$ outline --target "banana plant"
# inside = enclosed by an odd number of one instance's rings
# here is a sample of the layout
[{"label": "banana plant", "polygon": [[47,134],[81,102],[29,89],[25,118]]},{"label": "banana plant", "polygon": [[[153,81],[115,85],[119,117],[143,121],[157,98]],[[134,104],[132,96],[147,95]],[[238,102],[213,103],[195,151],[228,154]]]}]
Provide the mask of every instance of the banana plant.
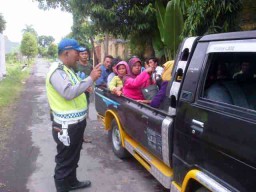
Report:
[{"label": "banana plant", "polygon": [[182,32],[184,24],[183,16],[181,6],[180,0],[172,0],[168,2],[166,7],[164,7],[164,5],[161,0],[156,0],[155,3],[156,15],[159,33],[160,34],[160,38],[164,46],[164,50],[166,59],[168,60],[172,60],[176,54],[176,51],[180,42],[181,42],[180,36]]}]

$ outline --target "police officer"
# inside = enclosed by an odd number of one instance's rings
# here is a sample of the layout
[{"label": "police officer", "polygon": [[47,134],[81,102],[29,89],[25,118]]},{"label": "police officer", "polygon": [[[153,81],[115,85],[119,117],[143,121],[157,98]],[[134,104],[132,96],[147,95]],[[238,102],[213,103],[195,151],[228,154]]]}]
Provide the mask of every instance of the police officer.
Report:
[{"label": "police officer", "polygon": [[86,125],[87,101],[84,92],[92,86],[94,81],[96,81],[101,74],[100,65],[95,66],[90,74],[90,76],[83,80],[76,76],[74,69],[78,60],[79,52],[84,51],[86,48],[81,47],[76,40],[65,38],[59,43],[58,48],[59,61],[52,65],[46,77],[46,85],[47,95],[53,118],[52,129],[53,138],[57,144],[57,154],[55,158],[56,165],[55,170],[54,179],[57,192],[67,192],[71,190],[88,187],[92,184],[89,180],[79,182],[76,176],[76,170],[80,156],[80,151],[82,147],[83,140],[83,136]]}]

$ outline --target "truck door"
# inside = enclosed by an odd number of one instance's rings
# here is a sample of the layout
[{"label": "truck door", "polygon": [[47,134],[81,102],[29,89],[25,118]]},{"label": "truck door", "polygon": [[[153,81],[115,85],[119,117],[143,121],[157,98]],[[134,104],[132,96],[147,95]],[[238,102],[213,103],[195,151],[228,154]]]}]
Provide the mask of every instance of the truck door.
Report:
[{"label": "truck door", "polygon": [[[184,177],[184,166],[187,171],[191,167],[195,167],[206,172],[219,180],[222,184],[228,183],[233,187],[231,191],[250,191],[256,187],[256,150],[255,152],[256,141],[255,137],[256,133],[256,66],[255,60],[256,56],[256,40],[244,40],[213,42],[203,42],[199,45],[196,52],[200,50],[201,54],[195,56],[196,58],[189,67],[187,75],[182,89],[180,101],[177,108],[177,116],[175,137],[176,143],[174,151],[175,161],[179,166],[176,168],[180,175],[180,179]],[[249,63],[249,71],[244,72],[242,68],[244,62]],[[183,93],[190,94],[192,99],[182,98]],[[240,79],[234,74],[241,74]]]},{"label": "truck door", "polygon": [[126,131],[130,136],[144,147],[153,154],[160,159],[162,159],[162,124],[166,116],[164,113],[148,106],[146,106],[135,101],[131,101],[128,103],[122,103],[122,115],[121,119],[125,121],[122,122]]}]

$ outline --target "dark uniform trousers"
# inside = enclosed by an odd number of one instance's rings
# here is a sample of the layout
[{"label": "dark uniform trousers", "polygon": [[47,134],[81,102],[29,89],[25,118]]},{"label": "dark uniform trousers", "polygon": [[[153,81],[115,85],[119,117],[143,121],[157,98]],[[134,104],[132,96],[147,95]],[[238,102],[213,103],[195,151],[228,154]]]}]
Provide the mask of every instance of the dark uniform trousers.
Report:
[{"label": "dark uniform trousers", "polygon": [[[80,152],[82,148],[84,131],[86,126],[86,119],[84,119],[84,120],[76,124],[72,124],[68,126],[68,134],[70,138],[70,146],[65,146],[58,138],[58,132],[56,132],[53,128],[52,131],[53,137],[55,141],[57,144],[57,154],[55,157],[56,166],[55,169],[55,173],[54,178],[58,180],[64,179],[75,173],[78,166],[78,164],[80,157]],[[52,127],[56,127],[61,128],[61,125],[53,121],[52,126]]]}]

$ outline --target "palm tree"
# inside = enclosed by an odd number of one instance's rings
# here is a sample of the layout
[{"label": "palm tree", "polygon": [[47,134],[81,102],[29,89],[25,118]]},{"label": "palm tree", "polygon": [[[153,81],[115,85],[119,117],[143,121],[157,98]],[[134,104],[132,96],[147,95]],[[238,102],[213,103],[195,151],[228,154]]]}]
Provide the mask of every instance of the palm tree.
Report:
[{"label": "palm tree", "polygon": [[25,27],[22,31],[23,35],[24,34],[28,32],[36,36],[37,37],[38,36],[36,31],[33,26],[34,25],[25,25]]}]

